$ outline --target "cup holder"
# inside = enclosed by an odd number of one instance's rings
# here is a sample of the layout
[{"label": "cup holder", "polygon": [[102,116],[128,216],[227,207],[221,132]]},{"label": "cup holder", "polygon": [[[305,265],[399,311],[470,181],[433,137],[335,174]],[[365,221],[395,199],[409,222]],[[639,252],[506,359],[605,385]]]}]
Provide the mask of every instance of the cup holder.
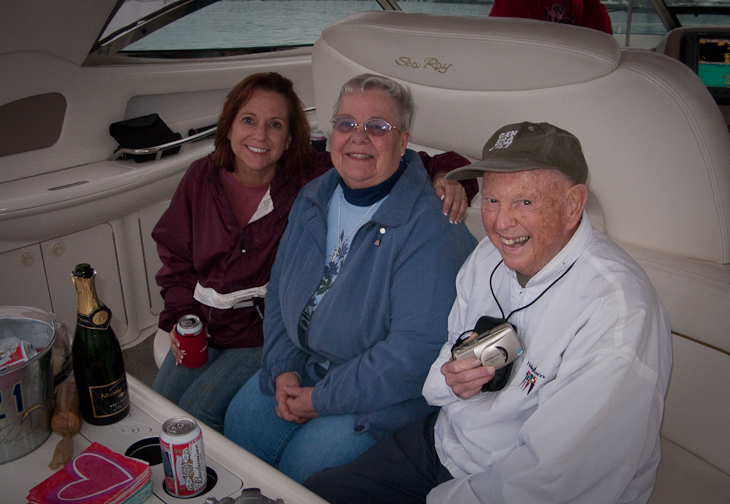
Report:
[{"label": "cup holder", "polygon": [[[200,493],[190,497],[190,498],[202,496],[211,491],[216,485],[218,480],[217,473],[210,467],[206,466],[207,478],[207,482],[206,487],[204,491]],[[177,499],[187,498],[174,495],[170,493],[166,485],[162,484],[163,488],[166,494]]]},{"label": "cup holder", "polygon": [[132,444],[125,452],[125,456],[136,458],[145,461],[151,466],[160,465],[162,461],[161,451],[158,437],[146,438]]},{"label": "cup holder", "polygon": [[[152,466],[162,464],[162,456],[159,441],[159,437],[153,437],[140,440],[132,444],[126,451],[125,456],[136,458],[144,461],[148,463]],[[198,497],[205,494],[210,491],[216,486],[218,479],[217,473],[211,468],[206,465],[207,479],[206,489],[194,497]],[[172,497],[181,498],[170,493],[165,485],[163,484],[164,491]]]}]

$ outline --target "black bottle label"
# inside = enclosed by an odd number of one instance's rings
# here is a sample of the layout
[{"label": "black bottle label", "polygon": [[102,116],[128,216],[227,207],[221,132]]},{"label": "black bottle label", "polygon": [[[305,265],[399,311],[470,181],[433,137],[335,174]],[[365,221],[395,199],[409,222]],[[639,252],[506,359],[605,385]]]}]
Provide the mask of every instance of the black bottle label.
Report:
[{"label": "black bottle label", "polygon": [[109,309],[105,306],[100,306],[87,315],[77,313],[77,325],[90,329],[99,329],[106,330],[109,326],[111,317]]},{"label": "black bottle label", "polygon": [[95,418],[103,418],[115,415],[129,407],[129,398],[127,389],[126,376],[123,376],[114,382],[105,385],[95,386],[89,386],[88,389],[91,401],[92,413]]}]

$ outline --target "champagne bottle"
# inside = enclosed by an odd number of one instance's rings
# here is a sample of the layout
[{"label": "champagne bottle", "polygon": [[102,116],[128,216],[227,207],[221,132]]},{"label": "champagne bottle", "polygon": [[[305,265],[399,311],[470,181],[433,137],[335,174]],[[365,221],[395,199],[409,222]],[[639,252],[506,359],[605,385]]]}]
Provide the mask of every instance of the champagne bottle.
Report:
[{"label": "champagne bottle", "polygon": [[77,321],[72,350],[75,381],[79,393],[80,409],[84,420],[93,425],[107,425],[118,421],[125,417],[129,410],[129,398],[124,364],[120,345],[110,325],[111,311],[98,300],[94,283],[96,272],[89,264],[81,263],[73,271],[73,282],[78,295]]}]

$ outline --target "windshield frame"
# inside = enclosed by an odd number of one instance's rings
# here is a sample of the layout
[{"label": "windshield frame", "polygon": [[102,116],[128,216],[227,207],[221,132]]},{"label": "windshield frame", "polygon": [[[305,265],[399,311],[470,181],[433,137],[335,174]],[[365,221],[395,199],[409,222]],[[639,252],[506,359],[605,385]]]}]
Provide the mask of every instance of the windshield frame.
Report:
[{"label": "windshield frame", "polygon": [[[219,1],[220,0],[178,0],[124,27],[97,41],[90,51],[90,55],[105,56],[117,54],[126,47],[159,29],[189,14]],[[107,21],[105,28],[109,25],[123,4],[125,0],[120,0]]]},{"label": "windshield frame", "polygon": [[[127,60],[143,61],[180,59],[185,60],[201,58],[205,59],[238,56],[274,52],[288,51],[311,47],[312,43],[297,45],[265,45],[257,47],[180,49],[134,50],[125,49],[141,39],[179,19],[218,2],[220,0],[178,0],[119,29],[108,35],[102,37],[94,44],[84,64],[96,65]],[[720,14],[730,14],[730,7],[726,6],[721,7],[708,5],[686,4],[669,5],[663,0],[647,0],[667,32],[683,26],[677,16],[683,14],[705,15]],[[627,22],[625,34],[613,33],[617,37],[625,36],[625,47],[631,47],[630,38],[632,34],[631,23],[634,7],[634,1],[627,1]],[[373,0],[384,10],[402,11],[396,0]],[[119,0],[106,23],[105,27],[109,25],[126,0]]]}]

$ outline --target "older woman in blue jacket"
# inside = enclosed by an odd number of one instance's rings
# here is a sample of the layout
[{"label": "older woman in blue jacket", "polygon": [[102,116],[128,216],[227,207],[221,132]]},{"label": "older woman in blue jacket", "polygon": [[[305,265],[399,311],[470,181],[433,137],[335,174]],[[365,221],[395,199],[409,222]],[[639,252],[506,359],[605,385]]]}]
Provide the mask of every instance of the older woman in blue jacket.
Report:
[{"label": "older woman in blue jacket", "polygon": [[348,81],[342,88],[332,123],[331,155],[334,169],[304,187],[294,204],[274,264],[265,303],[263,369],[243,386],[227,409],[224,432],[227,437],[299,482],[321,469],[348,463],[386,434],[426,414],[430,408],[420,393],[423,382],[447,335],[447,317],[455,296],[455,276],[476,242],[463,224],[450,224],[418,155],[407,148],[414,108],[410,92],[393,80],[365,73]]}]

